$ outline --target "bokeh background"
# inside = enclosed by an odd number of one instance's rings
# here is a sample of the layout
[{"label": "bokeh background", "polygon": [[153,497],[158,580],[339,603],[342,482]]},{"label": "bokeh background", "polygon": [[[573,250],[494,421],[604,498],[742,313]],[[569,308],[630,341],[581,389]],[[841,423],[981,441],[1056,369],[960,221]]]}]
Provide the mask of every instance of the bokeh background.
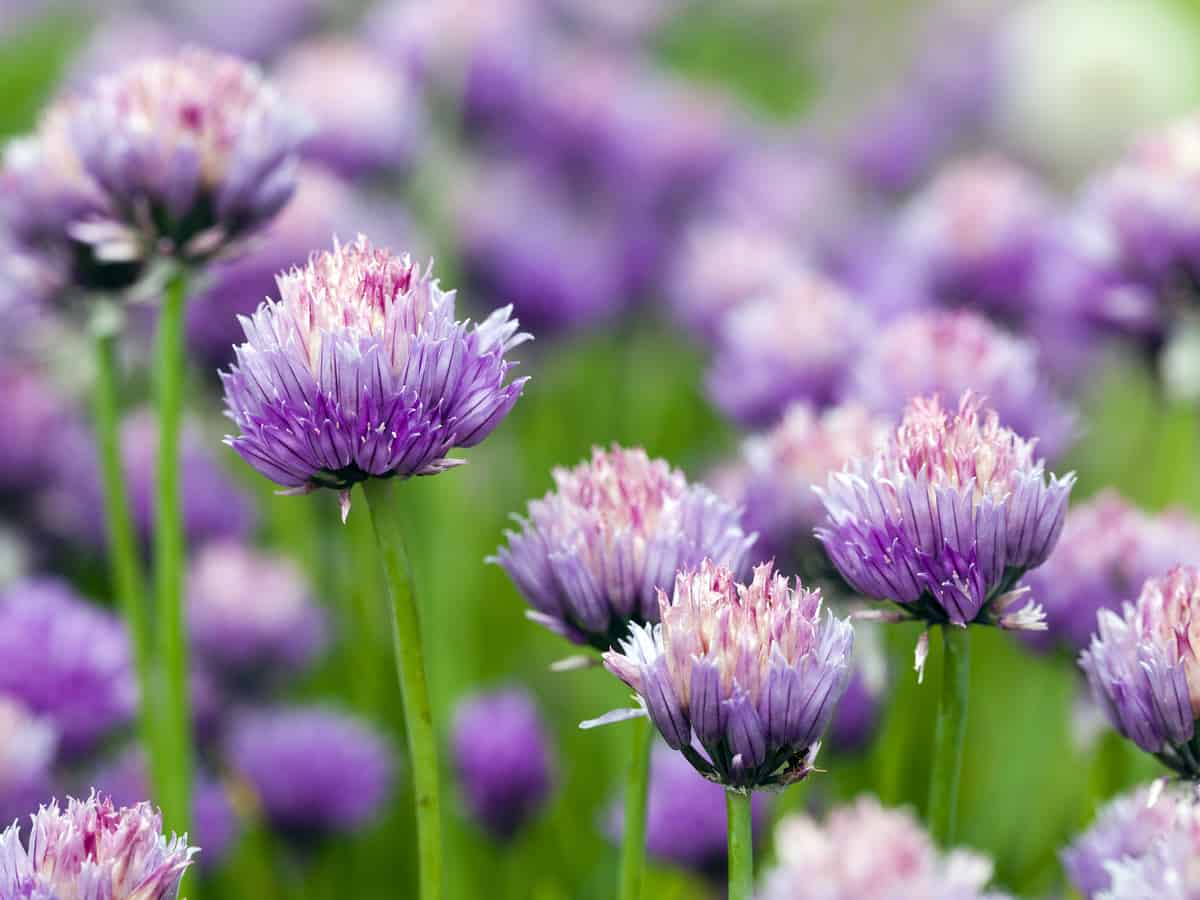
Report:
[{"label": "bokeh background", "polygon": [[[1184,313],[1151,329],[1101,316],[1048,276],[1008,289],[1012,306],[961,293],[949,300],[925,279],[909,231],[947,167],[995,156],[1030,182],[1039,230],[1070,235],[1090,180],[1120,159],[1134,135],[1192,112],[1200,98],[1200,7],[1187,0],[1044,0],[1013,2],[578,0],[385,0],[375,5],[299,0],[60,4],[0,2],[0,140],[30,130],[49,99],[131,59],[190,41],[255,58],[318,125],[294,203],[246,257],[217,269],[191,304],[189,410],[193,457],[185,468],[190,557],[217,539],[293,561],[325,615],[330,640],[271,688],[272,705],[323,703],[349,711],[378,732],[394,754],[392,789],[367,826],[330,836],[282,834],[261,821],[253,787],[228,759],[206,752],[205,763],[232,815],[229,848],[188,887],[194,898],[394,896],[414,878],[413,840],[399,707],[369,523],[359,509],[341,526],[334,496],[278,497],[224,446],[217,372],[240,333],[235,320],[273,290],[270,274],[356,232],[427,258],[473,316],[507,302],[537,339],[518,353],[531,382],[513,414],[459,471],[405,485],[401,495],[420,595],[438,733],[448,740],[456,704],[480,689],[521,684],[535,695],[551,732],[558,778],[549,806],[506,848],[491,840],[455,801],[445,804],[451,898],[609,898],[618,854],[606,830],[629,748],[620,727],[584,733],[576,725],[624,702],[626,691],[605,671],[548,672],[570,649],[523,617],[525,607],[501,569],[483,562],[502,540],[509,515],[552,487],[550,472],[612,442],[643,446],[701,479],[736,457],[747,427],[774,419],[715,401],[712,382],[749,377],[741,365],[710,375],[729,339],[702,304],[738,303],[739,277],[779,252],[838,283],[867,314],[850,339],[798,311],[788,322],[796,356],[829,355],[836,369],[870,355],[887,325],[913,310],[966,305],[1032,348],[1007,364],[1029,366],[1078,417],[1053,466],[1079,472],[1075,503],[1110,485],[1144,508],[1199,507],[1196,346]],[[1154,765],[1095,736],[1072,655],[1035,653],[1009,634],[977,630],[959,836],[996,859],[998,885],[1028,897],[1063,893],[1057,850],[1088,821],[1098,800],[1154,774]],[[88,427],[88,351],[74,321],[40,300],[54,280],[5,254],[0,289],[1,366],[19,411],[0,436],[7,468],[41,472],[4,481],[0,579],[22,591],[26,574],[62,578],[96,607],[111,607]],[[887,701],[873,741],[856,753],[824,753],[825,773],[775,799],[772,816],[873,791],[889,804],[924,804],[939,654],[919,687],[910,668],[915,627],[887,630]],[[154,317],[146,306],[123,349],[129,380],[130,478],[150,484],[147,359]],[[126,754],[131,727],[119,717],[98,743],[55,759],[55,791],[78,791]],[[708,896],[713,889],[696,875],[656,862],[645,895],[663,899]],[[956,226],[985,228],[997,213],[985,171]],[[217,726],[242,712],[218,699]]]}]

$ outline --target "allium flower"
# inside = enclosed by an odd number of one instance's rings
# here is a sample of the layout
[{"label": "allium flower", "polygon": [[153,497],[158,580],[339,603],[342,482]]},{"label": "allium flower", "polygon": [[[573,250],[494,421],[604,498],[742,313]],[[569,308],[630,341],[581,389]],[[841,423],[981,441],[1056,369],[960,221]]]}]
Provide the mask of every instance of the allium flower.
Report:
[{"label": "allium flower", "polygon": [[1134,605],[1126,604],[1121,615],[1103,609],[1097,615],[1097,633],[1079,659],[1094,694],[1113,727],[1140,747],[1185,777],[1200,778],[1200,748],[1194,745],[1195,720],[1200,716],[1200,613],[1200,570],[1188,566],[1172,568],[1165,576],[1148,579]]},{"label": "allium flower", "polygon": [[90,247],[97,260],[106,263],[128,263],[158,255],[190,262],[206,260],[262,226],[288,201],[295,184],[295,151],[306,127],[253,68],[234,58],[189,47],[170,56],[136,62],[117,73],[99,79],[85,97],[68,110],[66,125],[79,165],[100,192],[105,206],[72,220],[67,227],[72,238]]},{"label": "allium flower", "polygon": [[1147,856],[1162,839],[1197,816],[1197,808],[1190,789],[1166,790],[1151,803],[1151,788],[1143,787],[1112,801],[1100,811],[1095,822],[1067,848],[1061,854],[1063,866],[1072,885],[1088,900],[1092,900],[1112,885],[1109,865],[1125,859],[1135,860]]},{"label": "allium flower", "polygon": [[[656,745],[652,752],[646,816],[646,852],[651,858],[692,871],[718,883],[727,876],[727,822],[724,792],[721,787],[699,775],[683,756],[662,745]],[[767,824],[769,808],[767,795],[759,794],[752,798],[752,824],[756,841]],[[618,841],[624,830],[624,804],[616,804],[609,814],[609,833]]]},{"label": "allium flower", "polygon": [[1102,608],[1117,612],[1148,578],[1183,563],[1200,563],[1200,525],[1182,510],[1153,516],[1138,509],[1109,489],[1068,511],[1061,539],[1044,565],[1028,575],[1026,583],[1045,609],[1048,631],[1027,636],[1036,647],[1065,646],[1077,652],[1086,648],[1097,624],[1097,614]]},{"label": "allium flower", "polygon": [[519,518],[520,532],[505,532],[509,542],[490,560],[504,567],[533,610],[526,615],[573,642],[607,650],[626,634],[629,623],[657,622],[660,609],[655,591],[670,586],[677,570],[695,566],[707,556],[740,571],[755,538],[746,535],[739,525],[737,511],[701,485],[689,485],[683,473],[661,460],[652,460],[642,449],[624,449],[614,445],[609,452],[594,448],[591,460],[570,469],[558,468],[553,473],[557,490],[529,503],[527,519]]},{"label": "allium flower", "polygon": [[314,256],[306,267],[279,276],[280,301],[266,301],[253,316],[241,319],[248,340],[236,349],[236,363],[222,375],[228,413],[241,432],[227,441],[254,469],[283,486],[304,492],[327,486],[343,493],[343,514],[348,511],[350,486],[367,478],[436,474],[462,462],[446,456],[455,447],[472,447],[483,440],[515,404],[527,379],[505,380],[513,364],[504,353],[528,339],[509,317],[509,308],[497,310],[476,327],[455,319],[455,293],[442,291],[430,274],[409,260],[372,247],[364,237]]},{"label": "allium flower", "polygon": [[836,284],[812,270],[780,282],[769,291],[735,308],[723,319],[715,339],[715,355],[706,380],[709,393],[721,411],[743,425],[762,426],[774,423],[790,403],[802,400],[821,406],[837,400],[848,363],[871,327],[869,315]]},{"label": "allium flower", "polygon": [[911,314],[892,322],[864,347],[851,371],[848,396],[882,414],[899,415],[913,396],[935,394],[955,398],[968,389],[980,394],[1009,427],[1024,437],[1037,438],[1038,448],[1051,459],[1063,453],[1074,437],[1076,415],[1056,396],[1042,375],[1037,349],[1029,340],[1007,333],[973,311],[930,311]]},{"label": "allium flower", "polygon": [[119,808],[94,793],[85,801],[70,799],[64,811],[55,801],[37,810],[29,830],[28,847],[22,844],[20,827],[15,824],[0,834],[0,896],[17,900],[49,900],[53,898],[80,898],[84,900],[177,900],[180,882],[198,848],[188,847],[186,837],[164,838],[161,815],[147,803]]},{"label": "allium flower", "polygon": [[862,796],[851,805],[834,809],[823,826],[807,816],[791,816],[779,824],[775,844],[779,863],[765,875],[758,895],[761,900],[924,900],[1000,900],[1000,896],[985,891],[994,871],[990,859],[964,848],[941,852],[913,816],[905,810],[883,808],[874,797]]},{"label": "allium flower", "polygon": [[1096,900],[1200,900],[1200,880],[1197,876],[1197,860],[1200,855],[1200,824],[1193,815],[1190,821],[1174,830],[1143,856],[1136,858],[1127,858],[1110,863],[1108,868],[1111,879],[1111,888],[1097,895]]},{"label": "allium flower", "polygon": [[523,689],[507,689],[472,697],[462,702],[455,712],[452,741],[454,763],[465,803],[472,818],[497,840],[510,841],[546,804],[555,782],[555,765],[545,725],[533,697]]},{"label": "allium flower", "polygon": [[136,707],[137,689],[131,668],[128,641],[121,623],[111,613],[91,606],[64,583],[47,579],[17,582],[0,595],[0,694],[12,696],[35,714],[49,720],[60,733],[63,750],[73,754],[86,750],[115,728],[130,721]]},{"label": "allium flower", "polygon": [[315,604],[300,568],[288,559],[264,556],[233,541],[211,543],[200,551],[192,562],[187,583],[189,630],[198,655],[216,674],[236,680],[253,680],[305,668],[321,650],[327,636],[324,611]]},{"label": "allium flower", "polygon": [[57,458],[55,452],[47,452],[46,438],[55,441],[62,440],[65,433],[77,431],[80,425],[67,400],[40,371],[19,365],[0,365],[0,394],[4,395],[7,414],[7,425],[0,440],[0,495],[24,495],[41,488],[55,475],[57,467],[64,461]]},{"label": "allium flower", "polygon": [[48,720],[32,716],[24,705],[7,695],[0,695],[0,822],[9,823],[27,816],[41,804],[50,800],[53,790],[51,771],[57,746],[58,736],[55,728]]},{"label": "allium flower", "polygon": [[347,177],[403,168],[412,160],[424,115],[414,85],[365,45],[339,38],[321,38],[295,47],[282,59],[273,75],[281,93],[303,108],[315,121],[315,131],[303,142],[302,156],[321,163]]},{"label": "allium flower", "polygon": [[[750,585],[737,584],[733,572],[706,559],[698,569],[681,571],[676,577],[673,597],[660,590],[661,625],[631,625],[630,636],[604,655],[605,667],[637,692],[640,709],[618,711],[584,726],[647,714],[672,749],[680,750],[704,776],[732,788],[744,790],[791,783],[806,777],[849,674],[853,632],[848,620],[837,620],[828,609],[823,620],[821,591],[804,589],[797,578],[794,590],[769,562],[756,567]],[[693,735],[706,752],[707,758],[693,747]]]},{"label": "allium flower", "polygon": [[245,779],[255,792],[267,819],[276,827],[296,837],[353,831],[365,825],[377,814],[388,797],[394,766],[393,753],[383,738],[366,723],[337,710],[318,707],[294,707],[245,712],[234,721],[226,742],[227,757],[233,770]]},{"label": "allium flower", "polygon": [[1022,574],[1046,561],[1061,532],[1074,475],[1046,478],[1043,462],[1034,456],[1034,445],[1001,425],[995,411],[982,408],[979,399],[967,392],[955,411],[944,410],[937,396],[913,399],[888,445],[872,457],[856,461],[846,472],[832,474],[823,495],[828,520],[816,533],[837,569],[853,588],[868,597],[898,603],[906,616],[940,624],[993,624],[1010,628],[1043,628],[1040,608],[1033,604],[1012,615],[1006,610],[1021,594],[1012,590]]}]

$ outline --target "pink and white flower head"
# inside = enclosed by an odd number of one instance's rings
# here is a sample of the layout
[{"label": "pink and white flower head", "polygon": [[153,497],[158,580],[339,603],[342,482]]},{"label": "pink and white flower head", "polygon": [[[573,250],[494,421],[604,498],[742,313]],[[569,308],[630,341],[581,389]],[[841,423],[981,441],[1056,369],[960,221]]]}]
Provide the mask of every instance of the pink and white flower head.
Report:
[{"label": "pink and white flower head", "polygon": [[1121,614],[1102,609],[1097,616],[1097,633],[1079,659],[1095,697],[1116,730],[1187,778],[1200,779],[1200,742],[1195,740],[1195,722],[1200,716],[1200,570],[1188,565],[1171,569],[1165,576],[1148,579],[1134,604],[1126,604]]},{"label": "pink and white flower head", "polygon": [[16,819],[22,819],[50,797],[53,791],[51,772],[58,744],[58,732],[49,720],[33,716],[26,707],[10,696],[0,694],[0,822],[10,823]]},{"label": "pink and white flower head", "polygon": [[884,808],[874,797],[862,796],[852,804],[832,810],[824,825],[805,815],[795,815],[782,820],[776,832],[777,865],[764,876],[758,900],[955,900],[1001,900],[1002,896],[985,889],[993,874],[993,863],[981,854],[960,848],[941,852],[908,810]]},{"label": "pink and white flower head", "polygon": [[557,489],[528,504],[527,518],[516,517],[521,530],[505,532],[508,542],[491,560],[504,568],[533,609],[528,617],[574,642],[607,650],[626,634],[630,623],[658,622],[659,606],[657,591],[670,586],[677,570],[698,565],[707,556],[740,571],[755,537],[742,530],[737,510],[700,484],[689,484],[684,474],[663,460],[650,458],[643,449],[614,446],[607,451],[595,447],[590,459],[570,469],[558,468],[552,473]]},{"label": "pink and white flower head", "polygon": [[248,340],[235,350],[236,361],[222,377],[228,414],[241,431],[226,440],[257,471],[287,488],[305,492],[324,487],[341,491],[346,514],[350,487],[364,479],[436,474],[461,463],[446,456],[453,448],[476,446],[491,432],[517,401],[527,378],[505,381],[514,364],[504,354],[529,339],[503,307],[477,325],[455,319],[455,293],[443,291],[427,269],[360,238],[313,256],[307,265],[279,276],[280,301],[267,301],[251,316],[240,319]]},{"label": "pink and white flower head", "polygon": [[197,849],[188,846],[186,837],[163,837],[161,816],[146,803],[118,809],[110,801],[93,793],[86,801],[70,799],[65,810],[55,802],[40,808],[32,818],[27,846],[22,844],[20,827],[15,824],[0,834],[0,896],[17,900],[42,900],[46,898],[79,898],[83,900],[177,900],[181,879]]},{"label": "pink and white flower head", "polygon": [[1001,425],[998,415],[968,391],[953,410],[944,409],[938,396],[913,398],[888,444],[873,456],[854,461],[845,472],[832,474],[822,495],[828,517],[817,534],[837,569],[854,589],[869,597],[898,604],[905,616],[943,625],[993,624],[1008,628],[1044,628],[1040,606],[1031,603],[1016,613],[1006,611],[1022,592],[1013,590],[1022,574],[1046,561],[1061,532],[1074,475],[1047,478],[1043,462],[1034,455],[1034,444]]},{"label": "pink and white flower head", "polygon": [[833,281],[811,269],[773,284],[766,292],[738,306],[724,317],[716,334],[714,358],[706,379],[709,394],[722,412],[741,424],[762,426],[774,423],[791,402],[806,401],[822,407],[836,400],[847,366],[870,327],[870,318],[863,308]]},{"label": "pink and white flower head", "polygon": [[[1109,860],[1105,865],[1110,883],[1108,889],[1094,895],[1095,900],[1200,900],[1200,807],[1194,797],[1175,802],[1175,818],[1168,831],[1150,845],[1146,852],[1136,855],[1131,854]],[[1160,798],[1158,803],[1172,804]]]},{"label": "pink and white flower head", "polygon": [[737,584],[733,571],[705,559],[698,568],[677,573],[673,595],[658,591],[661,625],[631,625],[629,637],[604,655],[605,667],[637,692],[640,709],[618,711],[583,725],[587,727],[637,715],[648,715],[671,748],[681,751],[703,775],[732,789],[745,790],[790,784],[810,774],[821,739],[848,679],[854,635],[849,620],[840,620],[823,608],[820,590],[806,590],[797,578],[793,586],[768,563],[757,566],[750,584]]},{"label": "pink and white flower head", "polygon": [[1037,348],[1030,340],[1010,334],[975,312],[930,310],[907,315],[891,323],[866,345],[851,370],[849,396],[881,414],[899,415],[911,397],[934,394],[955,398],[970,389],[983,396],[1009,426],[1021,435],[1038,438],[1038,447],[1052,459],[1068,448],[1075,431],[1076,417],[1073,411],[1055,395],[1043,376]]}]

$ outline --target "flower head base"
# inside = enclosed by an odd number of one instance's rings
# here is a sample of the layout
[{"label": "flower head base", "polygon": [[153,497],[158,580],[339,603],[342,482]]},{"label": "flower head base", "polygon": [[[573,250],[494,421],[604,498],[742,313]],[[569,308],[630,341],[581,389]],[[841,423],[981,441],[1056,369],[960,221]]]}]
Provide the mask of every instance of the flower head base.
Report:
[{"label": "flower head base", "polygon": [[41,808],[32,818],[28,847],[22,845],[19,826],[15,824],[0,834],[0,896],[33,900],[45,898],[86,898],[90,900],[177,900],[180,881],[197,849],[188,847],[186,837],[163,837],[161,816],[145,803],[120,809],[94,793],[85,801],[70,799],[65,811],[55,802]]},{"label": "flower head base", "polygon": [[[678,573],[672,598],[660,590],[661,625],[631,627],[630,637],[604,656],[606,668],[636,691],[643,708],[671,748],[682,751],[703,775],[729,787],[744,790],[793,783],[809,774],[823,733],[844,690],[849,673],[854,634],[848,620],[837,620],[829,610],[822,619],[821,591],[804,589],[797,579],[795,589],[767,563],[756,567],[749,585],[736,584],[733,572],[706,559],[699,568]],[[693,737],[703,746],[707,759],[693,747]]]},{"label": "flower head base", "polygon": [[1116,730],[1187,778],[1200,778],[1200,748],[1195,740],[1195,720],[1200,717],[1200,569],[1180,566],[1161,577],[1148,579],[1134,605],[1126,604],[1122,615],[1102,609],[1097,616],[1098,632],[1079,659],[1094,694]]},{"label": "flower head base", "polygon": [[739,526],[737,511],[701,485],[689,485],[682,472],[638,449],[624,449],[615,445],[608,451],[594,449],[591,460],[553,473],[557,490],[529,503],[527,519],[519,519],[521,532],[507,532],[508,546],[500,548],[493,560],[505,569],[534,610],[530,617],[574,642],[607,650],[626,634],[628,623],[657,622],[659,613],[658,590],[669,586],[676,572],[710,557],[736,570],[741,569],[753,540]]},{"label": "flower head base", "polygon": [[313,256],[306,267],[279,276],[280,301],[266,301],[253,316],[241,319],[248,340],[236,349],[236,362],[223,376],[228,414],[242,432],[227,442],[258,471],[283,486],[303,492],[326,486],[343,492],[366,478],[437,474],[462,462],[445,456],[453,447],[471,447],[483,440],[516,403],[526,379],[505,382],[512,364],[504,353],[528,339],[503,308],[476,326],[455,319],[454,292],[443,292],[430,274],[408,259],[374,247],[361,235],[356,241]]},{"label": "flower head base", "polygon": [[940,624],[993,624],[1010,628],[1043,628],[1041,609],[1033,603],[1012,614],[1006,610],[1020,595],[1012,590],[1023,573],[1045,561],[1060,535],[1074,475],[1046,478],[1042,461],[1034,457],[1034,443],[1001,426],[997,416],[968,391],[954,412],[945,411],[937,397],[913,399],[889,444],[872,458],[858,461],[845,472],[832,475],[822,495],[828,515],[825,525],[816,532],[836,568],[854,589],[873,599],[895,601],[909,616]]}]

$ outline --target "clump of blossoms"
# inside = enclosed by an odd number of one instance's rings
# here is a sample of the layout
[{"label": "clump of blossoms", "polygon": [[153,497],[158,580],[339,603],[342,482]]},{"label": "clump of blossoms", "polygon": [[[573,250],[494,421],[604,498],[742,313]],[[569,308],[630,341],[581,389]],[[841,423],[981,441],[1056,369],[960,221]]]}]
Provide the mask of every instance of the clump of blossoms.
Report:
[{"label": "clump of blossoms", "polygon": [[181,880],[197,850],[188,846],[186,837],[163,837],[161,816],[146,803],[117,809],[110,800],[92,794],[86,801],[71,799],[64,810],[55,802],[40,808],[32,818],[27,846],[22,843],[20,828],[16,823],[0,834],[0,896],[33,900],[44,898],[86,898],[90,900],[177,900]]},{"label": "clump of blossoms", "polygon": [[23,819],[29,812],[48,800],[53,794],[53,782],[51,773],[58,742],[57,731],[48,720],[31,715],[25,706],[12,697],[0,694],[0,822],[10,823],[17,819]]},{"label": "clump of blossoms", "polygon": [[1088,900],[1098,897],[1112,885],[1111,866],[1124,860],[1135,861],[1154,854],[1156,846],[1178,829],[1200,826],[1200,810],[1190,788],[1166,790],[1156,798],[1151,787],[1144,787],[1116,798],[1101,810],[1095,822],[1061,853],[1063,867],[1072,885]]},{"label": "clump of blossoms", "polygon": [[959,848],[942,853],[909,811],[884,808],[874,797],[862,796],[851,805],[833,810],[823,825],[806,816],[791,816],[779,824],[776,836],[777,866],[765,876],[758,896],[761,900],[897,900],[901,897],[928,900],[1001,900],[1002,895],[986,891],[994,866],[985,856]]},{"label": "clump of blossoms", "polygon": [[1097,895],[1097,900],[1200,900],[1200,881],[1197,877],[1197,861],[1200,856],[1200,823],[1193,814],[1187,822],[1178,826],[1142,857],[1122,859],[1109,864],[1111,887]]},{"label": "clump of blossoms", "polygon": [[1200,741],[1196,740],[1195,722],[1200,714],[1200,570],[1190,566],[1180,566],[1146,582],[1134,604],[1126,604],[1121,614],[1102,609],[1097,615],[1097,633],[1079,659],[1095,697],[1115,729],[1184,777],[1200,780]]},{"label": "clump of blossoms", "polygon": [[[659,590],[661,625],[631,625],[629,637],[604,655],[604,666],[638,693],[639,709],[617,711],[584,726],[647,714],[671,748],[681,751],[705,777],[739,791],[790,784],[807,776],[849,675],[854,633],[848,620],[838,620],[823,607],[820,590],[806,590],[797,578],[794,587],[768,563],[756,567],[750,584],[738,584],[732,571],[705,559],[698,568],[678,573],[672,597]],[[694,738],[705,752],[695,749]]]},{"label": "clump of blossoms", "polygon": [[623,638],[630,623],[643,624],[659,620],[658,590],[669,587],[678,570],[695,566],[707,556],[737,571],[742,568],[754,538],[742,531],[737,511],[703,486],[689,483],[681,471],[637,448],[627,449],[614,445],[609,451],[594,448],[591,459],[571,469],[557,468],[553,474],[557,489],[528,504],[528,518],[518,518],[520,532],[507,531],[508,546],[500,548],[493,560],[504,568],[533,609],[529,617],[575,643],[607,650]]},{"label": "clump of blossoms", "polygon": [[344,515],[349,506],[349,488],[365,479],[437,474],[462,462],[446,456],[455,447],[472,447],[484,439],[515,404],[527,379],[506,380],[513,364],[504,354],[528,339],[504,307],[477,325],[455,319],[455,293],[442,290],[428,269],[373,245],[363,237],[312,257],[306,266],[279,276],[280,300],[268,301],[242,323],[246,336],[229,371],[222,373],[228,414],[240,431],[227,441],[257,472],[298,493],[327,487],[341,492]]},{"label": "clump of blossoms", "polygon": [[1046,561],[1062,530],[1073,474],[1046,477],[1043,461],[1034,456],[1034,444],[1001,425],[998,416],[968,391],[953,410],[945,410],[937,396],[912,399],[888,444],[873,456],[855,461],[846,471],[832,474],[822,495],[828,518],[817,534],[838,571],[854,589],[868,597],[897,603],[905,617],[937,624],[991,624],[1014,629],[1044,629],[1044,614],[1036,603],[1009,611],[1022,592],[1013,590],[1022,574]]}]

